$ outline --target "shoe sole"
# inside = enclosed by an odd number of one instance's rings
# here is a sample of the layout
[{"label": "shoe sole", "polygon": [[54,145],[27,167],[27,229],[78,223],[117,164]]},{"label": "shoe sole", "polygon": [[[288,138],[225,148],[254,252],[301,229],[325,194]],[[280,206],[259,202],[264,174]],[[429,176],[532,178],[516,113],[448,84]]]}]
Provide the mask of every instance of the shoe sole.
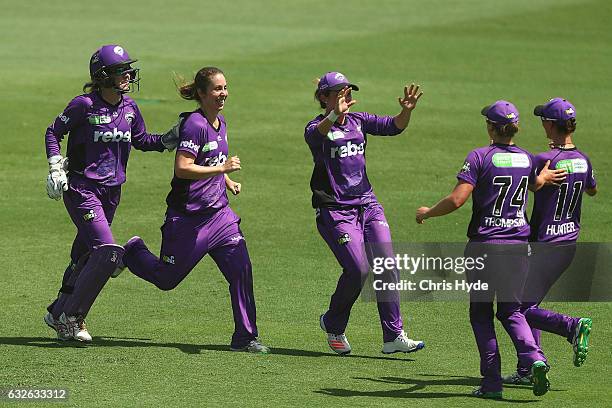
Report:
[{"label": "shoe sole", "polygon": [[584,364],[586,360],[588,352],[588,348],[589,338],[592,328],[592,319],[584,318],[579,321],[578,335],[577,342],[574,348],[574,366],[579,367]]},{"label": "shoe sole", "polygon": [[230,351],[235,352],[245,352],[253,354],[268,354],[270,353],[270,349],[268,349],[264,351],[251,351],[246,348],[238,348],[240,349],[230,347]]},{"label": "shoe sole", "polygon": [[399,350],[391,351],[382,351],[383,354],[388,354],[403,353],[407,354],[416,352],[425,348],[425,343],[421,343],[414,348],[414,349],[406,351]]},{"label": "shoe sole", "polygon": [[541,396],[545,394],[549,391],[550,387],[550,382],[547,376],[547,374],[551,368],[544,363],[545,362],[539,362],[535,362],[532,368],[532,376],[533,390],[533,394],[537,396]]}]

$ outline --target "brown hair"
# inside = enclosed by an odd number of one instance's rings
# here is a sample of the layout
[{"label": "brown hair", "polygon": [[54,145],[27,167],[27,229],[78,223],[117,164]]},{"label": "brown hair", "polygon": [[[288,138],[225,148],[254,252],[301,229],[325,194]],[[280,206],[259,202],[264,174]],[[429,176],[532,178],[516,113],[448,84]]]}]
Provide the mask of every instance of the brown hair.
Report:
[{"label": "brown hair", "polygon": [[95,91],[99,91],[100,89],[101,88],[99,83],[97,82],[92,81],[85,83],[82,89],[84,91],[82,92],[89,93]]},{"label": "brown hair", "polygon": [[575,132],[576,128],[576,120],[575,118],[571,118],[565,121],[554,121],[553,123],[558,132],[564,134],[569,134]]},{"label": "brown hair", "polygon": [[[218,74],[224,74],[219,68],[213,67],[204,67],[197,72],[193,81],[191,82],[187,82],[180,76],[175,74],[175,84],[180,95],[183,99],[200,101],[200,99],[197,90],[205,92],[211,83],[211,78]],[[177,79],[180,84],[177,83]]]},{"label": "brown hair", "polygon": [[499,124],[491,122],[492,121],[487,121],[488,124],[492,126],[497,136],[501,138],[512,138],[519,130],[518,123]]},{"label": "brown hair", "polygon": [[330,92],[329,90],[319,90],[318,85],[320,81],[320,78],[316,78],[312,81],[317,87],[316,91],[315,89],[314,97],[315,101],[317,101],[320,105],[321,109],[326,109],[326,104],[321,101],[319,97],[321,95],[328,96]]}]

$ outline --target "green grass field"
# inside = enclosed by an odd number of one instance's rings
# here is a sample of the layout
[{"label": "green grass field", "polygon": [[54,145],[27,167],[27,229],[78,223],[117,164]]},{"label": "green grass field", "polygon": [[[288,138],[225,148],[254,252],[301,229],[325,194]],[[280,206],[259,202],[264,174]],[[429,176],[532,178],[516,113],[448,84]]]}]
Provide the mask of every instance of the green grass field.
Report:
[{"label": "green grass field", "polygon": [[[538,399],[526,387],[507,387],[504,402],[479,401],[466,396],[479,382],[478,356],[464,303],[405,303],[402,310],[411,337],[425,340],[427,348],[409,358],[380,355],[381,337],[375,303],[357,302],[347,332],[355,351],[345,359],[329,351],[317,317],[325,310],[341,269],[316,231],[308,188],[312,159],[303,138],[304,125],[319,112],[314,100],[312,79],[329,70],[340,70],[361,87],[355,109],[390,115],[398,112],[397,99],[405,83],[418,82],[425,91],[407,132],[394,139],[369,139],[368,173],[385,211],[396,242],[464,241],[471,205],[451,215],[416,226],[413,213],[418,206],[431,204],[449,191],[468,151],[488,141],[479,108],[500,98],[512,100],[523,114],[517,143],[536,153],[547,148],[540,122],[530,114],[533,106],[555,96],[565,96],[577,106],[579,121],[575,142],[589,155],[597,170],[600,195],[584,199],[582,241],[612,242],[609,121],[612,105],[609,84],[612,61],[611,3],[607,1],[433,1],[325,2],[321,1],[208,3],[190,0],[177,3],[138,0],[120,4],[81,2],[4,2],[0,19],[1,122],[0,213],[2,259],[0,313],[0,387],[62,387],[70,390],[68,406],[394,406],[417,403],[421,406],[462,406],[525,403],[535,406],[609,406],[612,396],[611,303],[554,303],[560,312],[592,316],[595,324],[589,361],[579,369],[572,367],[570,347],[563,339],[544,334],[543,344],[552,365],[552,391]],[[194,107],[179,98],[172,82],[173,70],[188,77],[204,65],[217,65],[225,71],[231,92],[226,109],[231,152],[240,155],[244,169],[233,177],[243,183],[244,192],[230,203],[240,216],[253,261],[260,337],[275,350],[265,357],[227,351],[233,325],[225,280],[207,257],[175,291],[163,292],[127,273],[107,285],[87,318],[94,341],[89,347],[58,343],[42,321],[46,306],[56,293],[75,232],[62,203],[47,199],[44,183],[47,172],[43,139],[45,128],[80,90],[87,77],[89,57],[99,45],[120,42],[140,62],[142,91],[135,95],[150,131],[165,131],[180,112]],[[157,249],[174,155],[133,152],[113,230],[119,244],[137,233]],[[500,325],[497,333],[501,343],[504,373],[514,370],[513,347]]]}]

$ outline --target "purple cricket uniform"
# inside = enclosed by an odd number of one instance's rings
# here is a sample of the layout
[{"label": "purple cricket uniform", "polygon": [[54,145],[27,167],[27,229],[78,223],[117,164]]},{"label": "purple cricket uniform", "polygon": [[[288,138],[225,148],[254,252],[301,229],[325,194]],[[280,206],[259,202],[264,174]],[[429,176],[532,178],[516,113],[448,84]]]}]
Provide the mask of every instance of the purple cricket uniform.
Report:
[{"label": "purple cricket uniform", "polygon": [[[125,172],[132,144],[136,149],[147,151],[165,151],[160,135],[148,134],[141,114],[136,104],[130,97],[123,95],[119,104],[112,105],[103,100],[97,91],[75,97],[48,128],[45,137],[47,157],[60,154],[60,141],[68,134],[67,156],[69,161],[68,176],[68,190],[63,195],[64,203],[69,214],[78,231],[72,245],[71,256],[72,263],[65,271],[64,282],[71,273],[79,259],[95,247],[104,244],[113,244],[114,240],[110,227],[120,200],[121,186],[126,180]],[[49,308],[56,318],[61,314],[63,302],[55,301]]]},{"label": "purple cricket uniform", "polygon": [[468,281],[488,281],[490,289],[484,292],[470,291],[470,320],[481,358],[482,392],[494,392],[502,390],[501,361],[493,323],[493,302],[497,294],[497,317],[512,339],[522,365],[529,367],[537,360],[547,361],[533,338],[529,325],[520,310],[522,290],[528,272],[527,241],[530,231],[525,215],[528,185],[534,183],[533,159],[531,154],[516,145],[496,144],[476,149],[469,153],[462,168],[457,175],[458,180],[474,185],[472,216],[468,231],[469,242],[466,248],[466,256],[477,257],[487,254],[486,268],[481,271],[473,270],[468,276]]},{"label": "purple cricket uniform", "polygon": [[[391,235],[383,208],[378,202],[367,176],[365,154],[367,142],[367,134],[379,136],[391,136],[399,134],[402,130],[396,127],[392,116],[378,116],[367,113],[347,113],[344,124],[334,123],[327,135],[320,135],[316,125],[325,118],[322,114],[309,122],[305,129],[305,139],[313,155],[314,169],[310,184],[313,193],[312,204],[317,214],[317,229],[336,257],[343,269],[328,309],[324,316],[324,322],[328,332],[334,334],[344,333],[348,322],[351,309],[359,295],[368,273],[372,254],[366,253],[364,243],[391,243]],[[399,294],[391,296],[377,292],[379,314],[383,331],[383,342],[391,342],[403,331],[399,302]],[[390,247],[390,253],[380,255],[394,257]]]},{"label": "purple cricket uniform", "polygon": [[[168,206],[164,223],[161,228],[162,240],[159,258],[150,252],[142,240],[130,240],[125,246],[124,263],[132,273],[164,290],[171,290],[180,283],[206,254],[210,254],[229,284],[235,327],[231,347],[243,347],[258,336],[256,324],[256,311],[253,290],[252,268],[244,237],[239,227],[240,219],[228,205],[224,173],[200,180],[179,179],[175,175],[171,184],[172,188],[166,199]],[[195,157],[194,163],[201,166],[222,166],[228,158],[228,148],[225,119],[220,114],[218,130],[211,125],[199,109],[186,115],[180,130],[180,136],[177,151],[189,153]]]},{"label": "purple cricket uniform", "polygon": [[565,169],[568,173],[566,179],[560,186],[545,186],[535,193],[535,200],[531,218],[532,235],[530,240],[540,242],[565,242],[576,241],[579,235],[582,197],[584,190],[596,188],[596,182],[593,176],[593,170],[589,158],[576,148],[568,149],[555,148],[547,152],[538,154],[535,158],[535,164],[538,174],[549,159],[550,161],[549,169]]},{"label": "purple cricket uniform", "polygon": [[[556,148],[535,156],[535,165],[538,173],[550,159],[549,169],[565,168],[568,173],[561,186],[545,186],[535,193],[535,201],[531,218],[531,241],[544,243],[535,247],[534,253],[530,258],[530,272],[526,285],[522,309],[532,330],[536,342],[540,344],[541,330],[557,334],[564,337],[571,343],[580,319],[538,307],[550,289],[572,262],[576,251],[575,243],[579,235],[582,197],[584,191],[597,187],[589,157],[575,148],[567,149]],[[528,372],[528,368],[522,367],[519,361],[518,372],[523,375]]]}]

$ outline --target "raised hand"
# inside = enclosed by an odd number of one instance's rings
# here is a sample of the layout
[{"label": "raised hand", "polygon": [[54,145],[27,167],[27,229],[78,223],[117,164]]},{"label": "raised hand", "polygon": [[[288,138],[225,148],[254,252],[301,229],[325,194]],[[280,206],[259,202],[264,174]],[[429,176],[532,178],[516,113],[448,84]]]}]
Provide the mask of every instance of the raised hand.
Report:
[{"label": "raised hand", "polygon": [[424,93],[419,91],[421,85],[415,85],[413,82],[410,86],[406,85],[404,88],[404,98],[398,97],[398,101],[402,109],[406,110],[411,111],[415,108],[418,101],[423,94]]},{"label": "raised hand", "polygon": [[343,114],[348,112],[351,106],[358,102],[355,100],[351,100],[347,102],[347,97],[351,90],[350,87],[346,87],[341,90],[337,94],[335,102],[334,111],[337,115]]}]

